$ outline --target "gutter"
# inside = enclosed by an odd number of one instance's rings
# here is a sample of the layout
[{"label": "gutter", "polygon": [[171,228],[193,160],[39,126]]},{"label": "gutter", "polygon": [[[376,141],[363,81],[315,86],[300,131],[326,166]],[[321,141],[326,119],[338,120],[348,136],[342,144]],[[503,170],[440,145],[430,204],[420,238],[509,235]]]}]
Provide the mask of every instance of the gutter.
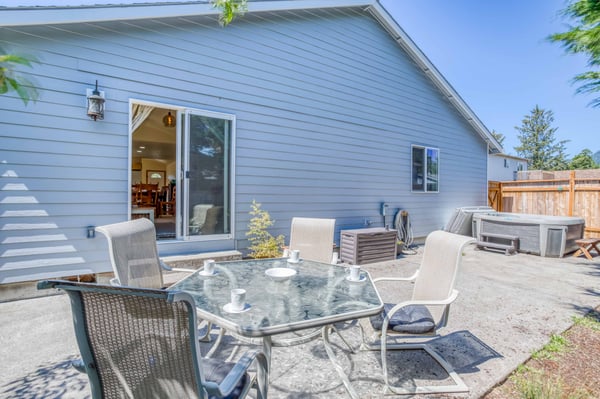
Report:
[{"label": "gutter", "polygon": [[[0,6],[0,27],[80,23],[88,23],[110,21],[182,17],[205,15],[216,15],[221,12],[206,1],[170,2],[144,3],[138,4],[106,4],[71,6],[6,7]],[[374,4],[376,0],[283,0],[279,1],[248,1],[248,13],[259,12],[268,12],[351,7],[367,6]]]}]

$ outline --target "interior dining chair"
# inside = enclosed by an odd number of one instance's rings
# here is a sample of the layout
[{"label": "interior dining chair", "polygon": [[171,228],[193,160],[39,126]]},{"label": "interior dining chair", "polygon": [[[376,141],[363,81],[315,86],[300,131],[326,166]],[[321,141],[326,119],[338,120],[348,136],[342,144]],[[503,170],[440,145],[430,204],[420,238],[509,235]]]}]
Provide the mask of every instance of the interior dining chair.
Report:
[{"label": "interior dining chair", "polygon": [[[367,319],[360,320],[362,342],[361,349],[380,351],[386,391],[398,394],[449,393],[468,392],[468,387],[447,361],[428,344],[423,338],[437,337],[439,329],[447,325],[450,305],[457,299],[458,292],[454,287],[465,246],[476,241],[472,238],[443,231],[435,231],[427,236],[420,268],[413,276],[407,278],[393,277],[383,277],[372,280],[377,285],[383,282],[414,281],[412,299],[395,303],[384,303],[384,310],[380,315]],[[445,385],[428,385],[418,386],[414,383],[410,385],[394,386],[390,385],[387,354],[387,350],[416,350],[424,350],[445,370],[454,383]],[[398,337],[401,339],[388,342],[388,338]],[[414,338],[418,338],[420,343],[414,343]]]},{"label": "interior dining chair", "polygon": [[[52,280],[38,282],[38,289],[54,288],[66,291],[70,299],[76,338],[90,384],[93,399],[132,398],[244,398],[255,386],[257,398],[266,398],[268,386],[268,364],[264,353],[257,350],[248,351],[235,363],[203,358],[200,351],[196,326],[197,322],[194,300],[188,293],[172,291],[112,286]],[[251,374],[247,371],[251,365],[256,365],[256,373]]]},{"label": "interior dining chair", "polygon": [[332,263],[333,259],[334,234],[335,226],[335,219],[311,218],[294,217],[292,220],[289,244],[289,250],[299,250],[301,258],[324,263]]}]

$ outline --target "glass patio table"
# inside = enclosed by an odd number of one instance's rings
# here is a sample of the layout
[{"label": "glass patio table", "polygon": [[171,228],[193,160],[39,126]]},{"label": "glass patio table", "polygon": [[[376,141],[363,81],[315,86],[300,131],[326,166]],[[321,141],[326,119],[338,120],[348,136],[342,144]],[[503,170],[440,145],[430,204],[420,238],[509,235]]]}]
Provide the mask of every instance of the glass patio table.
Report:
[{"label": "glass patio table", "polygon": [[[194,298],[199,317],[211,322],[228,331],[245,338],[259,338],[262,342],[263,349],[270,363],[271,348],[278,343],[272,337],[279,334],[293,333],[312,328],[319,327],[326,351],[351,396],[358,397],[335,357],[329,341],[329,335],[334,323],[372,316],[380,313],[383,308],[383,303],[368,273],[362,269],[359,281],[349,281],[349,269],[343,266],[327,264],[302,259],[297,263],[290,263],[286,258],[216,262],[214,275],[206,275],[202,269],[193,273],[168,289],[188,292]],[[230,300],[230,293],[233,288],[242,288],[246,290],[246,306],[242,312],[230,312],[228,307]],[[275,281],[264,272],[273,268],[283,268],[295,271],[295,275],[280,281]]]}]

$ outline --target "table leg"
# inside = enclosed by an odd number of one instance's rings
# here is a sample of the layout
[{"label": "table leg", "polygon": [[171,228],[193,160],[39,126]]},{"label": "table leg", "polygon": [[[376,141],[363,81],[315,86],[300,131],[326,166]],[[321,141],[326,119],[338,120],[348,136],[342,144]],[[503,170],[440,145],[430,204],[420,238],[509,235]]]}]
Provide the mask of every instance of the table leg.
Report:
[{"label": "table leg", "polygon": [[597,248],[597,243],[592,243],[591,248],[588,250],[591,250],[592,248],[597,252],[595,253],[600,254],[600,251],[598,247]]},{"label": "table leg", "polygon": [[580,248],[575,252],[573,256],[576,257],[578,257],[583,254],[588,260],[593,260],[592,256],[591,255],[588,251],[588,246],[586,245],[580,245]]},{"label": "table leg", "polygon": [[271,358],[272,344],[272,340],[271,336],[266,336],[262,338],[262,342],[263,352],[264,353],[267,360],[268,370],[271,370]]},{"label": "table leg", "polygon": [[323,341],[325,349],[329,358],[341,379],[348,392],[350,397],[354,399],[358,399],[359,397],[357,393],[351,384],[349,379],[342,367],[337,360],[334,353],[329,340],[329,333],[332,328],[331,324],[323,327],[322,332]]},{"label": "table leg", "polygon": [[225,329],[221,327],[219,327],[218,337],[213,345],[204,357],[208,358],[212,357],[212,356],[219,346],[225,333]]}]

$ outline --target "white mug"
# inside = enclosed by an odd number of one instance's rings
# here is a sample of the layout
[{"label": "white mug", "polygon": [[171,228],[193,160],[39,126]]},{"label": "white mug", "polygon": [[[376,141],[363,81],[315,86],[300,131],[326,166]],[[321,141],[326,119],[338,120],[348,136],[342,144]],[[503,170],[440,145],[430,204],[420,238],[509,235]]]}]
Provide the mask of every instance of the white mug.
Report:
[{"label": "white mug", "polygon": [[231,306],[232,310],[237,311],[241,311],[243,310],[245,306],[245,302],[246,290],[241,288],[231,289]]},{"label": "white mug", "polygon": [[214,274],[215,268],[215,260],[211,259],[206,259],[208,260],[204,260],[204,272],[207,274]]},{"label": "white mug", "polygon": [[360,269],[361,271],[360,265],[351,265],[350,268],[350,280],[355,281],[361,280],[360,279]]},{"label": "white mug", "polygon": [[298,250],[293,250],[291,251],[290,260],[293,262],[298,262],[300,258],[300,251]]}]

